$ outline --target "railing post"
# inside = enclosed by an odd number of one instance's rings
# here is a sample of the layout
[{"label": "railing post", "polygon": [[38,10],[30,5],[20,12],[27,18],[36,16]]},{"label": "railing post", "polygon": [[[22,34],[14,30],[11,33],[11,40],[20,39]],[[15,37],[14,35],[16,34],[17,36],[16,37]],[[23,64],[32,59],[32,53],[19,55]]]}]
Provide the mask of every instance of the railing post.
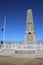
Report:
[{"label": "railing post", "polygon": [[13,49],[13,42],[11,45],[11,49]]}]

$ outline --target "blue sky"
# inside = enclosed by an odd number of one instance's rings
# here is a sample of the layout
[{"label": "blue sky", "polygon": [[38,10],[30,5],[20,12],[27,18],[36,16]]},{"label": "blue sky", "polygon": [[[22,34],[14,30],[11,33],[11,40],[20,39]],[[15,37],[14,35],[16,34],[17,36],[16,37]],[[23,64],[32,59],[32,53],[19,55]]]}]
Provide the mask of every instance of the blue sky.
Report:
[{"label": "blue sky", "polygon": [[43,0],[0,0],[0,40],[4,39],[3,38],[3,32],[1,30],[3,26],[4,18],[5,15],[6,17],[6,40],[11,41],[24,41],[25,34],[26,26],[26,12],[28,9],[32,9],[33,12],[34,24],[36,35],[36,37],[38,41],[43,40]]}]

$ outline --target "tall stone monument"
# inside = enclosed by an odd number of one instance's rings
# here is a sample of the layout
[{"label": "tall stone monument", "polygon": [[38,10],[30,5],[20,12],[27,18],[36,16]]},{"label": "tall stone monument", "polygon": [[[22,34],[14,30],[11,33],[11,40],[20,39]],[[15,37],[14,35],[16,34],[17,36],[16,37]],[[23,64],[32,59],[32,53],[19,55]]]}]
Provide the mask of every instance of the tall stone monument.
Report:
[{"label": "tall stone monument", "polygon": [[28,44],[27,43],[29,44],[32,43],[36,43],[36,35],[34,30],[34,26],[33,19],[32,10],[30,8],[28,11],[27,9],[27,13],[26,22],[26,27],[25,38],[24,43]]}]

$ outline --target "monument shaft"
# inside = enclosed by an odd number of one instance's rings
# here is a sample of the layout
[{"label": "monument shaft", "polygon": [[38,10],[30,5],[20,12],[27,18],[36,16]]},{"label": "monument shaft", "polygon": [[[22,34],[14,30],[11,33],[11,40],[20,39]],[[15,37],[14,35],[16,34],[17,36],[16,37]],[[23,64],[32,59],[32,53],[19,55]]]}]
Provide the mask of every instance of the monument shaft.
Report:
[{"label": "monument shaft", "polygon": [[27,15],[26,22],[26,26],[25,39],[25,43],[36,43],[36,35],[34,30],[34,26],[33,19],[32,10],[30,9],[28,10],[27,11]]}]

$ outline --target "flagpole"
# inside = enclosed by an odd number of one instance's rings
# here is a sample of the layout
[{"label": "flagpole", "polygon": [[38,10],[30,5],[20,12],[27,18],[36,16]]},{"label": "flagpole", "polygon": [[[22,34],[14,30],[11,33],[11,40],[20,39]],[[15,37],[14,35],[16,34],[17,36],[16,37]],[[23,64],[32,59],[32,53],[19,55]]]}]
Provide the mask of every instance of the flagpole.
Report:
[{"label": "flagpole", "polygon": [[3,39],[3,43],[5,43],[5,35],[6,23],[6,15],[4,18],[4,28]]}]

